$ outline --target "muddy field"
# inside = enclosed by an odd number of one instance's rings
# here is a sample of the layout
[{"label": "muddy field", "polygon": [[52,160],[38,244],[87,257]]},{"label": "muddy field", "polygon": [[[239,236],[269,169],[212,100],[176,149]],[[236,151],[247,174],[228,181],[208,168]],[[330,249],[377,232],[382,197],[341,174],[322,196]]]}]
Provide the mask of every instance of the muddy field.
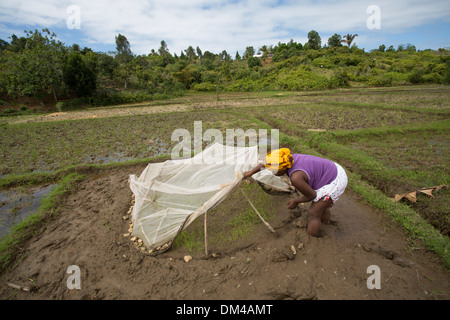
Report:
[{"label": "muddy field", "polygon": [[[273,202],[278,207],[276,215],[269,223],[278,231],[274,235],[262,224],[258,225],[249,237],[225,247],[209,245],[210,256],[206,257],[203,251],[189,252],[184,247],[175,248],[155,257],[140,252],[124,234],[128,227],[128,222],[122,218],[130,208],[131,192],[128,185],[129,174],[140,174],[145,165],[111,169],[92,175],[80,182],[72,193],[63,199],[61,212],[45,225],[36,236],[20,249],[28,254],[0,278],[0,299],[125,299],[174,300],[295,299],[449,299],[449,276],[436,257],[418,244],[406,241],[403,233],[394,222],[364,204],[348,189],[332,210],[332,221],[330,225],[323,225],[320,237],[315,238],[307,236],[304,206],[296,211],[287,210],[287,196],[272,196]],[[71,274],[67,273],[68,266],[77,265],[80,271],[80,289],[69,289],[67,284]],[[375,264],[380,270],[380,289],[368,289],[367,280],[375,273],[366,271]],[[226,201],[220,205],[230,213],[243,203]],[[189,254],[194,258],[187,263],[183,258]],[[214,217],[207,217],[213,230]]]},{"label": "muddy field", "polygon": [[[384,212],[374,210],[350,187],[332,209],[331,225],[323,225],[318,239],[307,235],[306,204],[295,211],[286,209],[289,196],[268,196],[256,185],[245,190],[252,200],[266,198],[258,204],[270,213],[269,221],[278,233],[273,234],[255,217],[256,223],[245,236],[229,241],[221,242],[214,238],[214,230],[226,231],[227,218],[249,205],[240,193],[233,195],[208,213],[209,256],[203,251],[203,219],[196,220],[183,234],[197,234],[197,249],[175,243],[170,250],[158,256],[140,252],[127,235],[130,221],[123,219],[131,205],[131,191],[127,180],[131,174],[140,175],[146,164],[85,167],[85,178],[75,184],[54,209],[56,213],[30,236],[28,240],[13,247],[16,259],[0,276],[0,300],[310,300],[435,300],[449,300],[449,274],[440,258],[408,234]],[[448,90],[439,88],[438,92],[418,88],[412,96],[407,91],[394,94],[379,92],[325,94],[229,95],[222,94],[219,102],[215,95],[197,95],[177,99],[164,105],[142,104],[7,118],[3,124],[4,148],[9,145],[3,174],[47,171],[46,163],[54,163],[56,170],[85,161],[95,163],[93,156],[114,158],[114,150],[128,159],[139,159],[140,149],[123,151],[117,141],[129,146],[127,133],[146,153],[158,140],[157,132],[167,137],[176,126],[191,127],[194,120],[203,119],[205,128],[259,128],[255,121],[262,121],[292,136],[307,136],[311,130],[349,130],[410,124],[447,119]],[[353,148],[388,154],[399,140],[403,151],[400,158],[388,159],[386,167],[398,164],[402,167],[414,165],[427,158],[418,151],[435,152],[431,163],[438,168],[445,167],[447,148],[446,131],[435,125],[412,134],[390,136],[383,145],[374,144],[382,139],[369,134],[366,140],[348,140]],[[19,184],[16,188],[2,190],[1,207],[19,214],[22,204],[11,203],[10,191],[31,192]],[[364,173],[367,169],[360,169],[350,160],[341,162],[347,170]],[[73,267],[79,270],[79,289],[73,287]],[[378,172],[375,182],[391,176]],[[422,133],[429,131],[432,150]],[[379,269],[379,288],[373,288],[377,274]],[[336,110],[343,121],[333,121]],[[233,113],[215,112],[228,107]],[[351,109],[345,104],[360,103]],[[95,134],[101,127],[105,135]],[[192,256],[192,260],[185,262],[185,256]],[[417,184],[413,177],[407,183]],[[417,145],[410,142],[418,140],[423,142]],[[19,156],[11,157],[15,151]]]}]

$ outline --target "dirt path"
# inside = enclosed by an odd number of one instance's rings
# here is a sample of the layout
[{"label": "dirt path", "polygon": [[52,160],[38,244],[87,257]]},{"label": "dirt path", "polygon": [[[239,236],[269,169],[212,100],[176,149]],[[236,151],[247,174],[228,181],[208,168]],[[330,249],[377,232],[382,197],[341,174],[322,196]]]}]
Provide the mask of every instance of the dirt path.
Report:
[{"label": "dirt path", "polygon": [[[36,122],[43,122],[69,120],[126,116],[141,115],[159,113],[182,112],[193,110],[221,108],[235,108],[255,106],[268,106],[280,104],[280,100],[269,98],[256,98],[252,99],[243,99],[216,101],[212,100],[198,101],[189,101],[171,104],[155,105],[144,102],[130,105],[121,105],[109,107],[105,107],[91,108],[87,110],[79,110],[67,112],[56,112],[43,115],[32,115],[11,117],[5,119],[10,124]],[[283,100],[283,104],[297,104],[302,103],[298,98],[294,98],[287,100]]]},{"label": "dirt path", "polygon": [[[278,231],[278,237],[272,234],[261,224],[245,242],[226,249],[210,247],[211,252],[219,253],[218,257],[206,259],[203,252],[192,254],[193,258],[188,264],[182,259],[186,253],[181,249],[173,249],[156,257],[142,254],[124,235],[128,223],[122,219],[130,206],[131,192],[128,185],[129,174],[140,174],[144,166],[113,169],[86,179],[64,200],[61,211],[55,219],[46,224],[41,233],[22,247],[28,253],[15,268],[0,277],[0,299],[245,299],[449,299],[449,276],[434,255],[407,242],[399,229],[394,223],[362,203],[348,190],[336,204],[332,214],[332,224],[322,227],[321,238],[309,237],[303,224],[304,214],[299,218],[286,208],[286,197],[274,196],[272,200],[280,203],[277,217],[270,223]],[[367,267],[377,265],[381,270],[380,289],[367,289]],[[81,289],[67,289],[68,269],[73,264],[80,268]],[[28,287],[32,291],[26,292],[13,288],[8,283]],[[223,207],[233,211],[233,203]],[[295,248],[296,254],[290,249]]]}]

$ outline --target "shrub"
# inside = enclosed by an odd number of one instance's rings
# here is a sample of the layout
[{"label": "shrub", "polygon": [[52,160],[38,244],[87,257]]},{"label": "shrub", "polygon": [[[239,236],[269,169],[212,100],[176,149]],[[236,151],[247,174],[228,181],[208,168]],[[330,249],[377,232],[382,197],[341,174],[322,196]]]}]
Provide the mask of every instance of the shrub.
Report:
[{"label": "shrub", "polygon": [[409,81],[413,84],[423,83],[424,81],[423,77],[425,73],[423,69],[419,68],[415,68],[410,74],[409,77]]},{"label": "shrub", "polygon": [[327,57],[319,57],[315,59],[314,59],[312,63],[313,66],[317,67],[330,69],[335,67],[334,63]]},{"label": "shrub", "polygon": [[280,78],[280,84],[283,89],[292,90],[306,90],[325,89],[329,87],[329,81],[325,76],[319,75],[311,71],[309,67],[300,66],[300,67],[286,74]]},{"label": "shrub", "polygon": [[256,57],[250,57],[247,61],[248,67],[251,68],[258,67],[262,67],[262,63],[260,59]]},{"label": "shrub", "polygon": [[446,65],[446,69],[445,74],[443,79],[443,83],[448,85],[449,83],[450,85],[450,60],[447,60]]},{"label": "shrub", "polygon": [[422,81],[425,83],[443,83],[443,77],[439,74],[435,72],[433,72],[429,74],[424,74],[422,77]]},{"label": "shrub", "polygon": [[388,77],[384,75],[378,75],[374,76],[369,76],[368,79],[368,84],[371,86],[391,86],[392,84],[392,78]]},{"label": "shrub", "polygon": [[330,88],[347,87],[349,86],[349,76],[345,70],[341,69],[335,71],[333,75],[330,79],[329,82],[329,86]]},{"label": "shrub", "polygon": [[391,83],[394,85],[404,85],[409,83],[409,78],[408,74],[401,73],[397,72],[388,72],[384,74],[384,78],[385,77],[391,80]]},{"label": "shrub", "polygon": [[210,82],[201,82],[203,83],[198,83],[194,84],[193,89],[196,91],[205,92],[210,91],[214,91],[215,89],[215,85]]},{"label": "shrub", "polygon": [[63,71],[63,75],[64,81],[68,87],[74,91],[78,96],[82,97],[91,95],[95,91],[96,87],[96,76],[89,68],[83,60],[80,53],[76,52],[73,52],[64,66]]}]

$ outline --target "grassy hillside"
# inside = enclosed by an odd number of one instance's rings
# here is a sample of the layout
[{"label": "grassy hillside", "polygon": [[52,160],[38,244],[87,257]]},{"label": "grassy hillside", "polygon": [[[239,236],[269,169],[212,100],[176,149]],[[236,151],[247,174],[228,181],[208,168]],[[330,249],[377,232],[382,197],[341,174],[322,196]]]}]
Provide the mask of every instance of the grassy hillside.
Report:
[{"label": "grassy hillside", "polygon": [[163,46],[157,51],[153,50],[147,55],[136,55],[120,52],[111,53],[95,52],[88,48],[80,49],[78,45],[67,46],[55,40],[55,35],[46,30],[41,33],[36,30],[2,47],[0,54],[0,108],[2,116],[29,113],[31,106],[35,106],[34,111],[42,111],[45,107],[60,111],[89,106],[100,106],[158,100],[180,96],[188,92],[249,92],[272,91],[303,91],[355,87],[381,87],[423,84],[450,84],[450,51],[445,49],[418,51],[412,46],[386,49],[381,45],[379,50],[367,52],[354,46],[341,46],[312,49],[292,41],[265,48],[263,56],[255,56],[251,53],[233,59],[225,50],[219,54],[188,48],[179,55],[170,53],[167,47]]}]

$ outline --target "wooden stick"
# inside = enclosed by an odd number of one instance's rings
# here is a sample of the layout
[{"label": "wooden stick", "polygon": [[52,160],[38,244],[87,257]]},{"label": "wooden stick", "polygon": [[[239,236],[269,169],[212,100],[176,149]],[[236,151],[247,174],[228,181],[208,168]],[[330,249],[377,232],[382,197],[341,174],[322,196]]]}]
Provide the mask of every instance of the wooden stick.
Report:
[{"label": "wooden stick", "polygon": [[205,241],[204,239],[205,243],[205,255],[208,256],[207,238],[207,210],[204,215],[204,233]]},{"label": "wooden stick", "polygon": [[276,232],[269,223],[266,222],[262,217],[258,211],[247,196],[246,195],[242,189],[240,189],[243,194],[254,210],[258,216],[267,227],[272,233],[276,233]]},{"label": "wooden stick", "polygon": [[11,287],[18,290],[26,291],[27,292],[31,290],[29,288],[25,286],[21,286],[13,283],[7,283],[9,287]]}]

